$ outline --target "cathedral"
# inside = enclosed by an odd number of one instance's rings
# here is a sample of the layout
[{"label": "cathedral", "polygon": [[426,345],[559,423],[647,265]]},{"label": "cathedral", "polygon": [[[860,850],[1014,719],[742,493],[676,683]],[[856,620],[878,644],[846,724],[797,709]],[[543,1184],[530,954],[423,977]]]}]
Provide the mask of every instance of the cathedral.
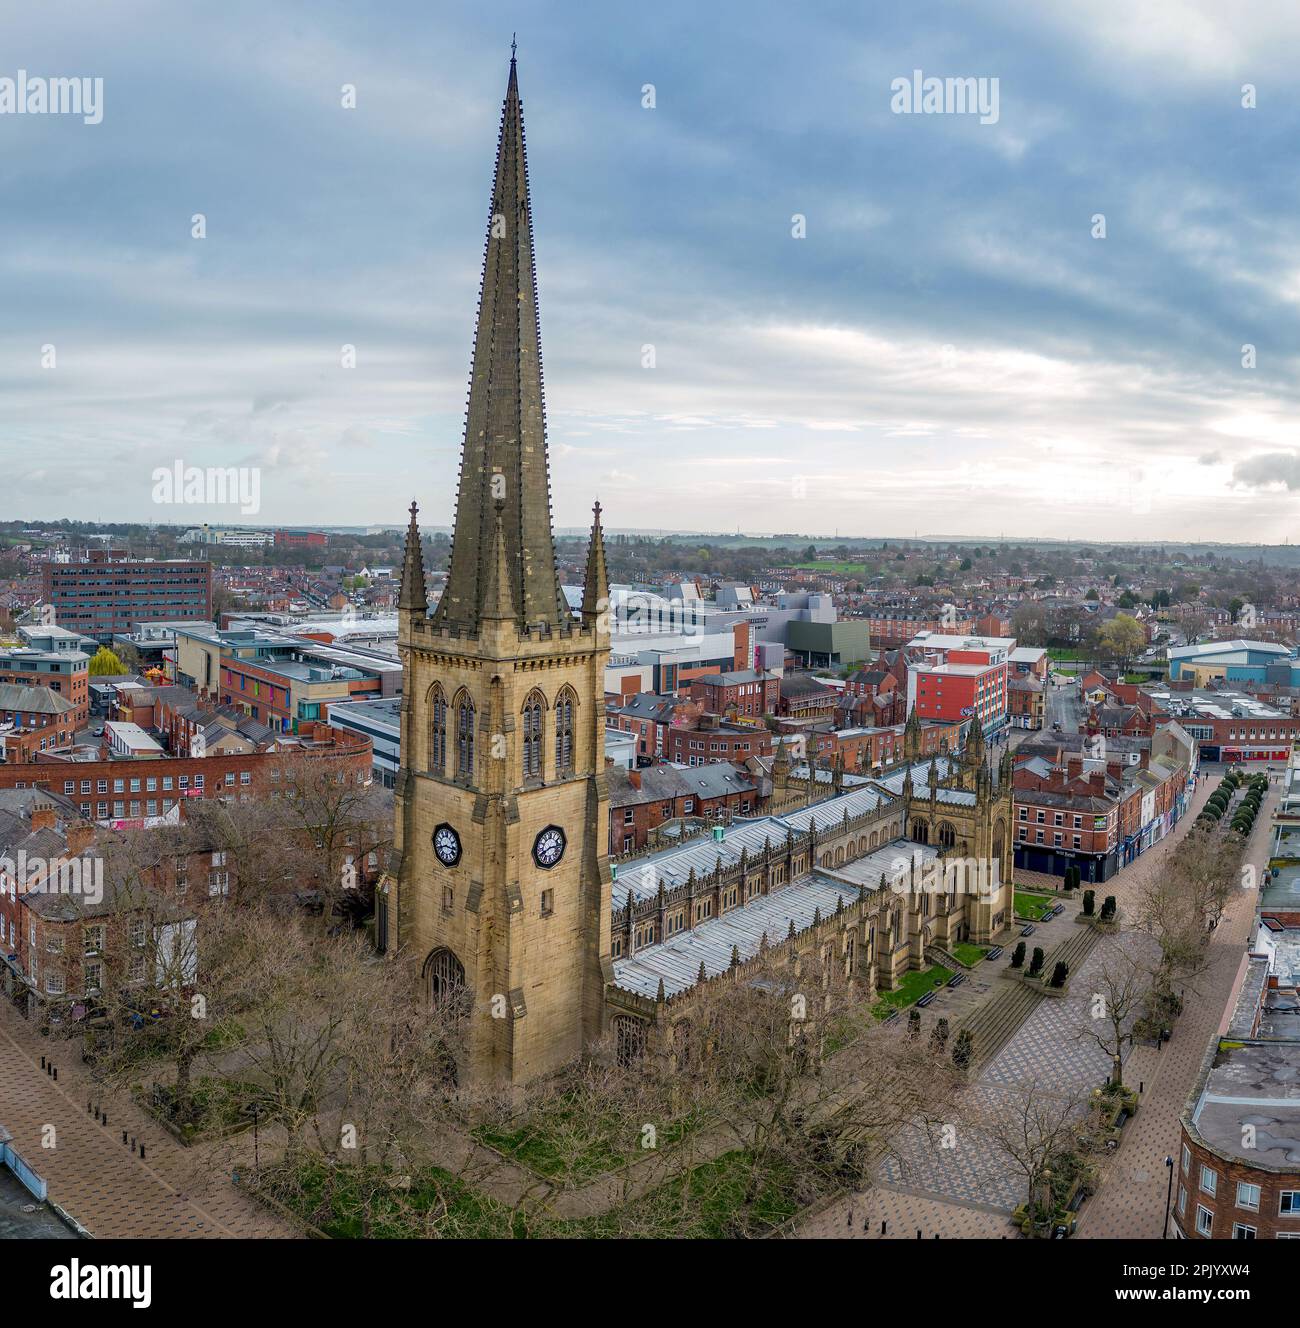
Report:
[{"label": "cathedral", "polygon": [[[571,609],[558,580],[553,538],[531,209],[516,62],[512,54],[496,157],[449,567],[443,595],[429,612],[416,505],[411,505],[399,604],[403,691],[394,862],[378,888],[376,942],[418,962],[429,1002],[456,1001],[467,1018],[464,1080],[513,1087],[560,1070],[600,1043],[628,1062],[652,1042],[689,1028],[690,1004],[703,982],[741,979],[779,944],[792,960],[812,954],[823,971],[869,999],[911,969],[949,960],[947,945],[1006,936],[1012,919],[1009,758],[992,770],[976,724],[962,753],[920,762],[916,719],[908,726],[904,767],[879,779],[824,770],[774,770],[772,812],[700,834],[613,870],[607,856],[609,804],[604,752],[604,674],[609,652],[608,587],[599,504],[595,508],[579,609]],[[973,884],[965,873],[970,862],[985,864]]]},{"label": "cathedral", "polygon": [[428,613],[416,509],[412,503],[399,602],[399,650],[403,663],[403,697],[395,837],[398,864],[380,899],[381,942],[420,956],[431,999],[461,998],[470,1011],[466,1075],[476,1081],[520,1084],[572,1062],[602,1031],[605,986],[611,978],[603,678],[609,650],[606,577],[599,507],[595,511],[580,616],[571,611],[559,586],[553,541],[531,208],[516,63],[512,56],[497,148],[448,577],[435,611]]}]

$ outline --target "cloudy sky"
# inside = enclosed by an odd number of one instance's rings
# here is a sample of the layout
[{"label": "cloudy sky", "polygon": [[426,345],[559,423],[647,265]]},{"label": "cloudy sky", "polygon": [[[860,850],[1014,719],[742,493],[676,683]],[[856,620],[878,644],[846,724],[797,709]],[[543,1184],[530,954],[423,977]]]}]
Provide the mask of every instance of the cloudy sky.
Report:
[{"label": "cloudy sky", "polygon": [[[0,114],[0,453],[8,517],[240,521],[237,509],[168,508],[151,501],[153,469],[175,464],[261,467],[261,523],[399,522],[414,495],[431,525],[450,521],[491,169],[512,31],[517,29],[534,205],[557,524],[582,526],[597,495],[612,527],[891,535],[930,534],[1286,540],[1297,534],[1300,326],[1299,9],[1292,1],[987,0],[983,3],[515,3],[69,0],[8,10],[0,74],[102,77],[104,119]],[[891,82],[922,75],[997,79],[999,116],[893,113]]]}]

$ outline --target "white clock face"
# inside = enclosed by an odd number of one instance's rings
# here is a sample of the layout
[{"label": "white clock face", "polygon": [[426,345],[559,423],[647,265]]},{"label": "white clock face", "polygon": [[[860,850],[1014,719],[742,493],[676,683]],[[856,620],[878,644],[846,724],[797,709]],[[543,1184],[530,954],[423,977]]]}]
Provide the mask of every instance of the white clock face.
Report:
[{"label": "white clock face", "polygon": [[566,846],[566,838],[563,830],[557,826],[548,826],[539,833],[535,841],[533,851],[534,858],[538,866],[548,870],[556,865],[562,857]]},{"label": "white clock face", "polygon": [[458,834],[450,825],[442,824],[436,828],[433,838],[433,843],[436,855],[445,866],[453,866],[457,864],[461,855],[461,844]]}]

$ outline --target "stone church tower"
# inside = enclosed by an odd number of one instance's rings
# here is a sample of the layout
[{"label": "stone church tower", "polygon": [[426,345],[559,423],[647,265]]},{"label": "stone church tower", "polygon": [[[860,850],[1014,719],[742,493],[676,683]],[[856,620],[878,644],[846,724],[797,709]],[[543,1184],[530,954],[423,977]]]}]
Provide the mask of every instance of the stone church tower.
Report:
[{"label": "stone church tower", "polygon": [[393,871],[381,888],[380,945],[397,946],[420,965],[430,1001],[456,1000],[466,1011],[467,1048],[461,1081],[515,1086],[568,1064],[603,1033],[604,985],[611,980],[607,781],[604,771],[604,670],[609,651],[606,566],[599,507],[595,508],[580,619],[568,607],[558,581],[552,530],[533,240],[522,110],[512,55],[496,159],[448,580],[436,609],[429,615],[415,503],[411,507],[399,608],[404,690]]}]

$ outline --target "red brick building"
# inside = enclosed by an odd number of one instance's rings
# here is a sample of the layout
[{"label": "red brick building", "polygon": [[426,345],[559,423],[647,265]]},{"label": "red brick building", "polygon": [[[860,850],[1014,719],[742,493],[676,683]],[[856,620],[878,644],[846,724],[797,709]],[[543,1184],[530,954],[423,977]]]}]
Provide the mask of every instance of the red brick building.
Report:
[{"label": "red brick building", "polygon": [[973,616],[965,611],[957,613],[946,623],[938,613],[904,612],[881,607],[867,614],[870,639],[873,646],[882,649],[893,649],[906,644],[921,631],[971,634],[979,630]]},{"label": "red brick building", "polygon": [[908,644],[908,706],[924,720],[978,720],[987,734],[1007,722],[1009,655],[1015,644],[1013,638],[966,638],[951,634],[930,634]]},{"label": "red brick building", "polygon": [[89,718],[89,701],[88,678],[89,657],[82,652],[69,650],[49,651],[21,647],[0,651],[0,683],[47,688],[71,702],[73,724],[83,726]]},{"label": "red brick building", "polygon": [[1173,1221],[1177,1235],[1189,1240],[1300,1239],[1300,1169],[1292,1142],[1300,1129],[1300,1105],[1292,1092],[1300,1073],[1300,1048],[1295,1021],[1298,992],[1269,974],[1268,956],[1252,955],[1225,1038],[1217,1034],[1207,1051],[1196,1086],[1182,1115],[1180,1145],[1175,1161]]},{"label": "red brick building", "polygon": [[208,561],[131,559],[120,551],[94,549],[74,561],[42,563],[42,591],[44,602],[53,608],[57,625],[106,642],[115,634],[127,635],[140,622],[211,620],[211,565]]},{"label": "red brick building", "polygon": [[276,530],[273,537],[275,548],[303,548],[307,547],[324,548],[327,544],[327,536],[324,532],[306,531]]},{"label": "red brick building", "polygon": [[730,820],[731,816],[756,814],[760,809],[761,794],[758,782],[748,772],[733,765],[720,763],[700,768],[660,765],[642,770],[609,770],[610,808],[609,852],[616,855],[641,851],[649,841],[652,831],[669,821],[684,817]]},{"label": "red brick building", "polygon": [[669,726],[663,733],[663,758],[687,766],[701,766],[717,762],[741,762],[752,757],[772,755],[773,735],[766,727],[755,725],[734,725],[721,722],[714,715],[702,715],[690,726]]},{"label": "red brick building", "polygon": [[26,686],[10,683],[0,683],[0,743],[5,764],[24,764],[36,760],[41,753],[65,746],[72,742],[76,730],[75,709],[71,701],[46,687]]},{"label": "red brick building", "polygon": [[372,741],[321,723],[301,726],[297,741],[282,742],[276,750],[201,757],[161,756],[147,761],[64,758],[41,756],[32,764],[0,767],[0,789],[42,789],[69,798],[84,818],[125,828],[140,827],[175,810],[189,798],[223,796],[247,797],[264,796],[277,788],[286,762],[297,757],[337,762],[340,775],[360,785],[372,779]]},{"label": "red brick building", "polygon": [[693,678],[687,683],[687,693],[691,700],[702,703],[707,712],[718,715],[737,715],[757,719],[776,712],[780,694],[780,680],[776,675],[749,669],[707,675]]}]

